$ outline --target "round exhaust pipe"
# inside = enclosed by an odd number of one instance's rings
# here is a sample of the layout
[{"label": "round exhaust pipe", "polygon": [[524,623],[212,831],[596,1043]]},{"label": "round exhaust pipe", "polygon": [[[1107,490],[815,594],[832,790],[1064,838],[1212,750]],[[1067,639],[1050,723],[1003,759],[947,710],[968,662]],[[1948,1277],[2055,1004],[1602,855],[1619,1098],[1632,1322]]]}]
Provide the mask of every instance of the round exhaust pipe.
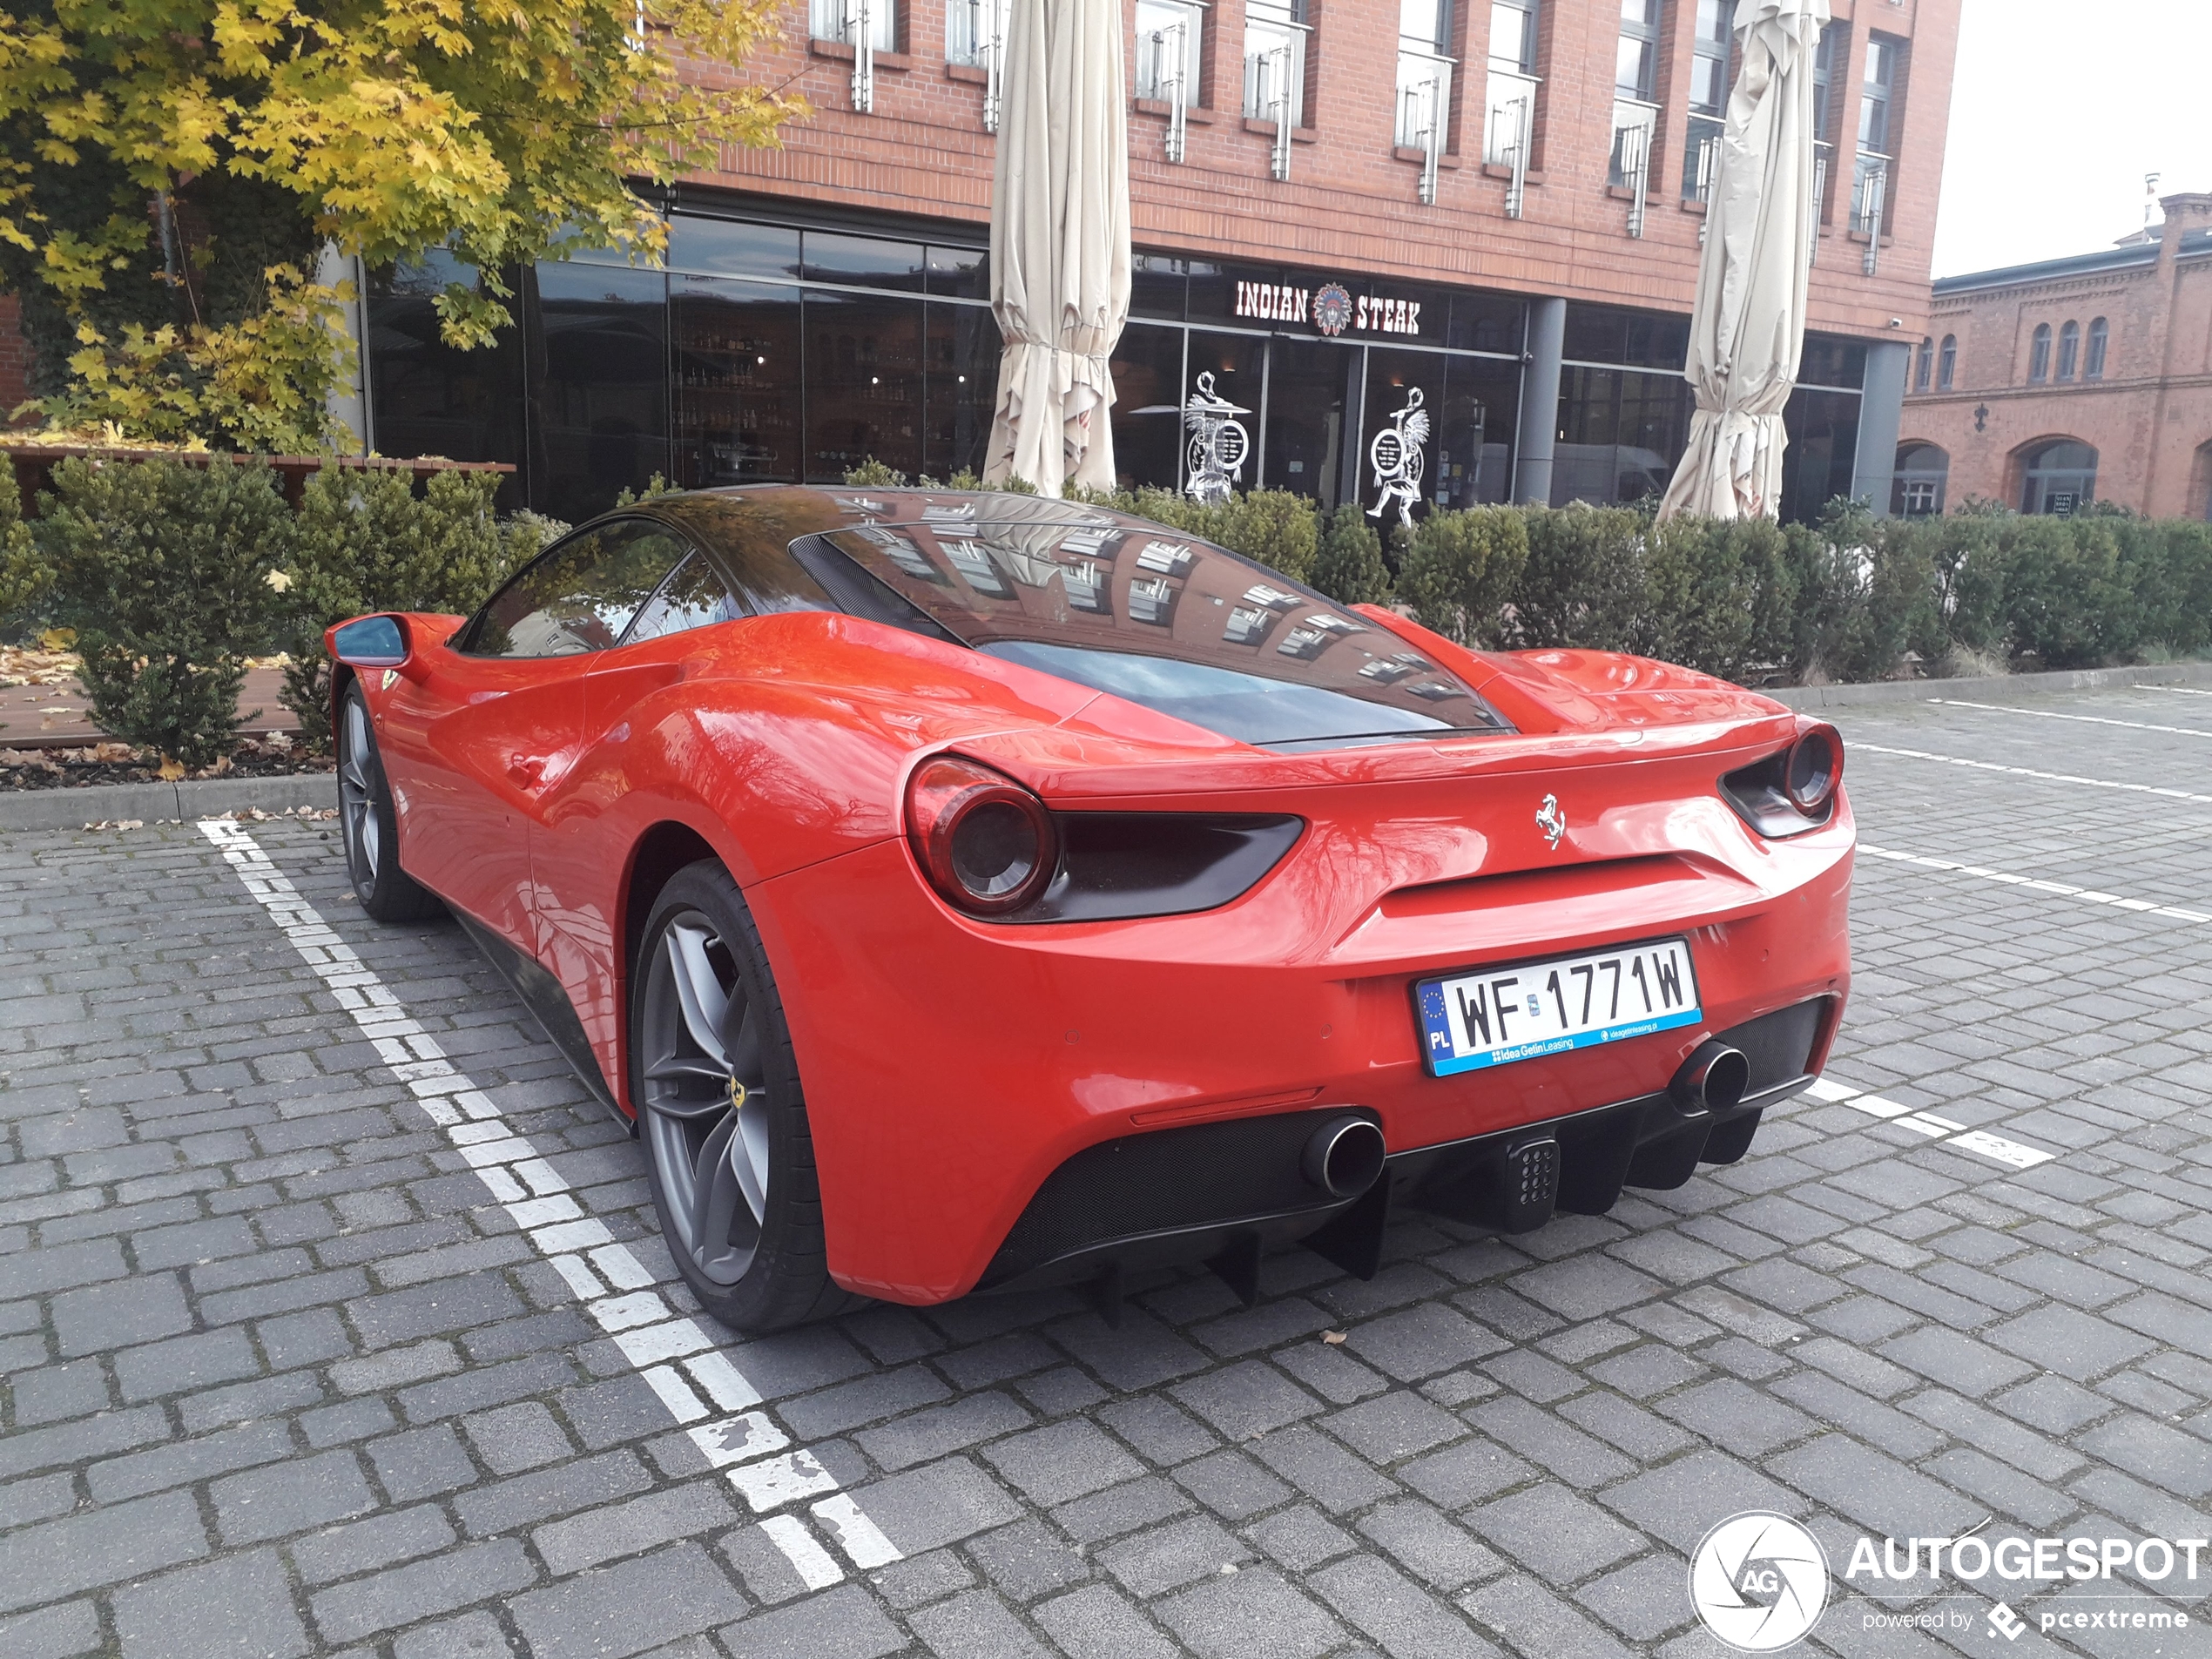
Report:
[{"label": "round exhaust pipe", "polygon": [[1383,1170],[1386,1149],[1383,1135],[1376,1125],[1365,1118],[1345,1115],[1330,1119],[1312,1134],[1303,1150],[1301,1165],[1305,1179],[1338,1198],[1355,1197],[1370,1189]]},{"label": "round exhaust pipe", "polygon": [[1670,1092],[1680,1107],[1690,1111],[1725,1111],[1740,1103],[1749,1082],[1749,1062],[1739,1050],[1716,1039],[1708,1039],[1694,1050],[1678,1071],[1670,1086]]}]

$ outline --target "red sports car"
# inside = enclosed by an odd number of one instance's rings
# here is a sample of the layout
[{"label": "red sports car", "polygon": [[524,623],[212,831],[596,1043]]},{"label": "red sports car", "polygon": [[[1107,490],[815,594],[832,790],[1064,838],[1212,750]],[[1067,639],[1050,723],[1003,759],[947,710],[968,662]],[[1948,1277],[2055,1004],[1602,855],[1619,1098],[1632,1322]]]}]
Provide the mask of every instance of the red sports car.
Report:
[{"label": "red sports car", "polygon": [[1513,1233],[1743,1156],[1764,1107],[1806,1086],[1823,1067],[1848,988],[1847,899],[1854,841],[1836,731],[1707,676],[1616,654],[1474,654],[1385,609],[1342,606],[1215,545],[1096,507],[1014,495],[776,487],[658,496],[588,525],[552,546],[472,617],[380,614],[330,631],[345,852],[368,914],[407,920],[448,907],[506,973],[595,1092],[643,1133],[667,1242],[707,1309],[740,1330],[771,1330],[869,1297],[922,1305],[984,1289],[1080,1282],[1115,1312],[1125,1275],[1166,1260],[1206,1261],[1250,1301],[1264,1247],[1297,1239],[1356,1273],[1373,1272],[1387,1216],[1406,1204]]}]

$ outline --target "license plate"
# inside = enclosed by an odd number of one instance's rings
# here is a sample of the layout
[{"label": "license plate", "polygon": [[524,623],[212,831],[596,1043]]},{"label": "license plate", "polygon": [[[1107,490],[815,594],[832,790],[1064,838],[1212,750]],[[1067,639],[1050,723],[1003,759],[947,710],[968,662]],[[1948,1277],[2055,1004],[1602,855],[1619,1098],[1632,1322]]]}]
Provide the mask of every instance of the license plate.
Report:
[{"label": "license plate", "polygon": [[1442,1076],[1618,1041],[1695,1023],[1702,1017],[1688,941],[1676,938],[1458,974],[1420,981],[1415,988],[1426,1062],[1431,1076]]}]

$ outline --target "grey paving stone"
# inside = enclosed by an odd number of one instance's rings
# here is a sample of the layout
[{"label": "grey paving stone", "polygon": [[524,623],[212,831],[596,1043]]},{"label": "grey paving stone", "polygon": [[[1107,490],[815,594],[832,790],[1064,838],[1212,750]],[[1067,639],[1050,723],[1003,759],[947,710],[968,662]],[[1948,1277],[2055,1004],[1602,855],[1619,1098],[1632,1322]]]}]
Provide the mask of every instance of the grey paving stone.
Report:
[{"label": "grey paving stone", "polygon": [[1334,1619],[1271,1569],[1255,1568],[1226,1576],[1217,1576],[1163,1601],[1154,1610],[1158,1617],[1201,1659],[1244,1659],[1262,1651],[1283,1659],[1317,1659],[1343,1642],[1344,1633]]},{"label": "grey paving stone", "polygon": [[1106,1584],[1094,1584],[1040,1605],[1035,1610],[1036,1620],[1070,1659],[1178,1659],[1179,1648],[1149,1622],[1133,1605]]},{"label": "grey paving stone", "polygon": [[1496,1632],[1508,1646],[1528,1659],[1547,1659],[1570,1653],[1584,1659],[1630,1659],[1630,1651],[1537,1582],[1525,1576],[1514,1575],[1463,1594],[1458,1604],[1482,1627]]},{"label": "grey paving stone", "polygon": [[722,1483],[707,1480],[667,1488],[540,1527],[531,1540],[549,1571],[557,1578],[584,1570],[610,1560],[703,1534],[740,1519]]},{"label": "grey paving stone", "polygon": [[111,1351],[191,1330],[193,1321],[179,1283],[172,1272],[134,1276],[125,1280],[62,1292],[52,1298],[51,1313],[62,1355],[71,1356]]},{"label": "grey paving stone", "polygon": [[1815,1433],[1817,1424],[1802,1413],[1735,1379],[1722,1379],[1672,1395],[1655,1405],[1654,1409],[1737,1455],[1757,1457]]},{"label": "grey paving stone", "polygon": [[161,1575],[118,1590],[112,1600],[115,1625],[124,1659],[294,1659],[311,1651],[307,1633],[296,1610],[284,1568],[273,1550],[232,1555]]},{"label": "grey paving stone", "polygon": [[1645,1546],[1638,1535],[1564,1486],[1548,1480],[1475,1508],[1466,1518],[1467,1526],[1485,1542],[1541,1575],[1546,1582],[1563,1586],[1629,1557]]},{"label": "grey paving stone", "polygon": [[1364,1322],[1347,1332],[1347,1345],[1359,1357],[1399,1381],[1412,1381],[1447,1371],[1509,1347],[1507,1341],[1448,1306],[1431,1304]]},{"label": "grey paving stone", "polygon": [[216,1480],[209,1490],[225,1544],[233,1546],[287,1535],[362,1514],[377,1503],[351,1452],[336,1450],[312,1458],[288,1461]]},{"label": "grey paving stone", "polygon": [[209,1549],[195,1502],[187,1493],[167,1493],[92,1509],[17,1531],[7,1541],[9,1572],[0,1577],[0,1614],[140,1576],[206,1555]]},{"label": "grey paving stone", "polygon": [[574,1453],[574,1445],[543,1404],[532,1399],[464,1420],[462,1429],[479,1454],[497,1475],[514,1474],[567,1458]]},{"label": "grey paving stone", "polygon": [[1291,1574],[1299,1574],[1356,1547],[1354,1539],[1331,1522],[1310,1504],[1299,1504],[1251,1523],[1244,1531],[1246,1540]]},{"label": "grey paving stone", "polygon": [[1412,1393],[1395,1390],[1365,1403],[1326,1416],[1319,1425],[1372,1462],[1388,1465],[1462,1437],[1467,1429],[1458,1419]]},{"label": "grey paving stone", "polygon": [[1194,1515],[1100,1549],[1096,1560],[1132,1595],[1145,1601],[1257,1559],[1253,1550],[1208,1517]]},{"label": "grey paving stone", "polygon": [[1548,1472],[1579,1487],[1593,1487],[1627,1476],[1636,1469],[1633,1461],[1551,1413],[1517,1398],[1501,1397],[1476,1405],[1466,1415],[1484,1432]]},{"label": "grey paving stone", "polygon": [[311,1587],[440,1551],[455,1543],[457,1534],[441,1509],[428,1504],[401,1510],[388,1510],[293,1541],[289,1552],[300,1578]]},{"label": "grey paving stone", "polygon": [[24,1428],[104,1410],[110,1403],[110,1391],[104,1366],[98,1359],[89,1359],[16,1372],[9,1379],[15,1425]]},{"label": "grey paving stone", "polygon": [[1248,1359],[1175,1386],[1170,1392],[1179,1403],[1231,1440],[1250,1440],[1318,1413],[1321,1403],[1264,1360]]},{"label": "grey paving stone", "polygon": [[1474,1580],[1491,1575],[1504,1568],[1502,1560],[1426,1502],[1408,1499],[1381,1504],[1359,1521],[1359,1531],[1398,1564],[1440,1591],[1451,1592]]},{"label": "grey paving stone", "polygon": [[983,1455],[999,1472],[1035,1501],[1047,1505],[1064,1502],[1143,1474],[1143,1467],[1095,1426],[1080,1420],[1047,1426],[997,1441],[985,1448]]},{"label": "grey paving stone", "polygon": [[910,1614],[909,1622],[939,1659],[1046,1659],[1045,1650],[995,1595],[979,1588]]},{"label": "grey paving stone", "polygon": [[1829,1507],[1850,1516],[1879,1535],[1911,1537],[1912,1527],[1944,1529],[1948,1536],[1975,1524],[1983,1514],[1976,1507],[1904,1464],[1841,1434],[1831,1432],[1770,1460],[1765,1467],[1791,1486]]},{"label": "grey paving stone", "polygon": [[1174,1472],[1173,1480],[1207,1507],[1234,1524],[1290,1499],[1292,1489],[1243,1451],[1224,1451],[1187,1464]]},{"label": "grey paving stone", "polygon": [[515,1648],[495,1618],[486,1612],[475,1611],[446,1621],[405,1632],[393,1642],[394,1659],[509,1659]]},{"label": "grey paving stone", "polygon": [[518,1540],[502,1539],[463,1545],[435,1556],[323,1590],[309,1598],[314,1622],[327,1642],[352,1642],[396,1626],[451,1612],[489,1596],[522,1589],[537,1577]]},{"label": "grey paving stone", "polygon": [[1313,1574],[1311,1585],[1345,1622],[1371,1637],[1393,1659],[1481,1659],[1498,1651],[1473,1631],[1464,1616],[1372,1555],[1356,1555]]},{"label": "grey paving stone", "polygon": [[1035,1420],[1030,1412],[1005,1393],[992,1391],[961,1398],[942,1406],[910,1413],[879,1427],[861,1431],[853,1439],[868,1455],[887,1470],[897,1470],[926,1462],[1030,1426]]},{"label": "grey paving stone", "polygon": [[1081,1546],[1117,1536],[1191,1509],[1192,1501],[1183,1488],[1159,1476],[1146,1476],[1061,1506],[1050,1512],[1055,1523]]},{"label": "grey paving stone", "polygon": [[370,1443],[367,1449],[380,1480],[393,1502],[401,1502],[465,1487],[478,1479],[476,1468],[451,1427],[443,1425],[397,1434]]},{"label": "grey paving stone", "polygon": [[1017,1603],[1026,1603],[1087,1580],[1092,1575],[1090,1565],[1043,1522],[1031,1518],[972,1541],[968,1551],[995,1588]]},{"label": "grey paving stone", "polygon": [[536,1659],[620,1659],[712,1628],[746,1612],[746,1603],[703,1548],[688,1541],[635,1560],[588,1572],[563,1582],[525,1593],[510,1602],[513,1617]]},{"label": "grey paving stone", "polygon": [[1395,1474],[1403,1483],[1446,1509],[1458,1510],[1536,1477],[1535,1468],[1487,1440],[1476,1439],[1433,1453],[1402,1467]]},{"label": "grey paving stone", "polygon": [[0,1618],[0,1650],[19,1659],[73,1659],[74,1656],[91,1652],[104,1642],[98,1611],[90,1600],[64,1602],[10,1618]]},{"label": "grey paving stone", "polygon": [[1691,1621],[1691,1606],[1686,1590],[1687,1566],[1678,1557],[1657,1553],[1639,1559],[1581,1588],[1575,1599],[1632,1642],[1649,1643]]},{"label": "grey paving stone", "polygon": [[720,1633],[725,1647],[747,1659],[878,1659],[908,1647],[908,1640],[858,1585],[844,1584],[789,1607],[757,1613],[739,1625],[726,1628]]},{"label": "grey paving stone", "polygon": [[903,1553],[915,1555],[1021,1518],[1023,1507],[967,1458],[954,1457],[877,1482],[867,1489],[866,1513]]}]

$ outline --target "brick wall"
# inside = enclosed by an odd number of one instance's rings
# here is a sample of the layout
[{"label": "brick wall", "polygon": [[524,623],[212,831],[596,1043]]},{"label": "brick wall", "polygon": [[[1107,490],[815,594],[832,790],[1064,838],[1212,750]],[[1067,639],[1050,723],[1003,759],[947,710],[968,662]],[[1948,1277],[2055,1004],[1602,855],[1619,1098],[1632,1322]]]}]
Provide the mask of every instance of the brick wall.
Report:
[{"label": "brick wall", "polygon": [[[1166,163],[1163,115],[1130,114],[1132,219],[1138,246],[1679,310],[1689,308],[1698,259],[1698,212],[1680,204],[1694,0],[1669,0],[1662,28],[1662,104],[1645,237],[1626,234],[1629,204],[1607,188],[1617,0],[1547,0],[1540,25],[1538,159],[1521,221],[1505,217],[1506,178],[1480,161],[1488,6],[1461,0],[1453,138],[1433,207],[1419,204],[1420,163],[1392,144],[1397,0],[1313,0],[1307,126],[1294,135],[1291,179],[1270,179],[1271,126],[1241,117],[1242,13],[1236,0],[1223,0],[1208,12],[1206,81],[1215,107],[1191,111],[1186,164]],[[878,59],[874,112],[851,111],[849,57],[806,38],[804,0],[790,0],[788,32],[745,66],[747,81],[790,84],[813,106],[775,152],[733,152],[701,183],[853,206],[988,222],[994,141],[981,129],[981,89],[969,72],[944,64],[942,0],[919,0],[906,22],[907,54]],[[1838,131],[1853,132],[1868,30],[1908,38],[1912,68],[1899,110],[1891,233],[1871,279],[1847,228],[1848,164],[1833,196],[1813,275],[1811,324],[1821,330],[1897,338],[1892,317],[1917,341],[1929,308],[1927,281],[1960,0],[1835,0],[1851,44],[1837,76]]]},{"label": "brick wall", "polygon": [[19,327],[19,306],[13,295],[0,293],[0,424],[5,424],[11,411],[30,395],[28,376],[30,365],[28,345]]},{"label": "brick wall", "polygon": [[[1976,495],[2019,504],[2028,454],[2053,438],[2072,438],[2099,451],[2097,496],[2155,516],[2203,518],[2212,508],[2212,245],[2184,241],[2212,228],[2212,195],[2177,195],[2165,199],[2166,221],[2159,243],[2128,263],[2085,270],[2067,260],[1938,295],[1927,337],[1959,341],[1954,388],[1908,395],[1900,438],[1938,444],[1950,455],[1949,502]],[[2109,341],[2102,380],[2030,383],[2030,356],[2035,327],[2047,323],[2055,341],[2067,320],[2087,331],[2098,316],[2107,320]]]}]

